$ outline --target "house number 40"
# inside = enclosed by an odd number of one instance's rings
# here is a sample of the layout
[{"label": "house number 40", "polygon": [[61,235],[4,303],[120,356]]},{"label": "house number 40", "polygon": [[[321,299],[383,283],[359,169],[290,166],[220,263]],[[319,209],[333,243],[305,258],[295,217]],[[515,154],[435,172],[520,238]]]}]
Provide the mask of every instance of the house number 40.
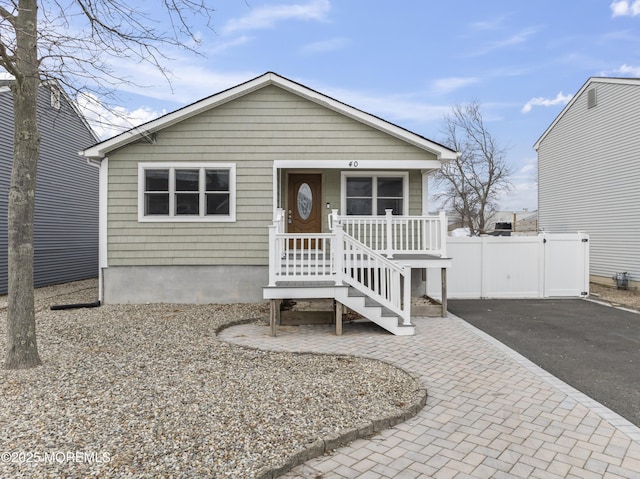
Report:
[{"label": "house number 40", "polygon": [[351,167],[357,168],[358,166],[358,161],[352,161],[348,163],[348,166]]}]

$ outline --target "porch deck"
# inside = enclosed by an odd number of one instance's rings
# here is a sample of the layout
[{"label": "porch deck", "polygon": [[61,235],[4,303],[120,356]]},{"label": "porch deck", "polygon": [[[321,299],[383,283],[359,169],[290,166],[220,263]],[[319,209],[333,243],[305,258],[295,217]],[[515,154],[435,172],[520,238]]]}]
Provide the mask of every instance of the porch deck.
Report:
[{"label": "porch deck", "polygon": [[336,332],[340,335],[342,306],[346,306],[395,334],[412,335],[411,311],[412,269],[439,268],[442,276],[442,316],[446,315],[446,269],[451,266],[451,258],[446,258],[446,217],[442,214],[435,216],[393,216],[389,210],[384,217],[363,217],[341,216],[334,209],[329,219],[330,233],[297,234],[285,233],[284,212],[280,209],[270,230],[269,285],[263,289],[263,298],[271,300],[271,332],[275,335],[280,300],[332,298],[336,300]]}]

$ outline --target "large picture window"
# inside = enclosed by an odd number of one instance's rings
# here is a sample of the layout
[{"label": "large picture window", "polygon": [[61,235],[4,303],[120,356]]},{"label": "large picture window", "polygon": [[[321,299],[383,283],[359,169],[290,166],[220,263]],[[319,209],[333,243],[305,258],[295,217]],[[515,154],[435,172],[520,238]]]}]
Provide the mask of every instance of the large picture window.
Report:
[{"label": "large picture window", "polygon": [[139,221],[235,221],[235,165],[215,163],[140,163],[139,168]]},{"label": "large picture window", "polygon": [[408,177],[406,173],[343,173],[342,182],[342,190],[341,209],[348,215],[384,215],[386,209],[392,209],[394,215],[403,215],[407,210],[407,187]]}]

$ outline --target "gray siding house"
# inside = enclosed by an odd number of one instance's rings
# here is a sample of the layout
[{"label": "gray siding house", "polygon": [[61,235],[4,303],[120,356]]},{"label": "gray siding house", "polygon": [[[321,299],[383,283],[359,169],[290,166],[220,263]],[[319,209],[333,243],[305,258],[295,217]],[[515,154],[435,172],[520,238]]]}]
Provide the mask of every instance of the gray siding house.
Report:
[{"label": "gray siding house", "polygon": [[[41,85],[38,95],[38,123],[41,139],[41,151],[38,166],[34,226],[34,282],[36,287],[96,277],[98,264],[98,193],[99,169],[78,156],[78,151],[95,143],[97,138],[82,116],[56,85]],[[1,80],[0,85],[0,178],[0,294],[7,293],[7,228],[8,194],[10,184],[13,153],[13,98],[9,86],[11,80]]]},{"label": "gray siding house", "polygon": [[[195,103],[84,150],[83,156],[100,162],[100,296],[105,303],[179,302],[188,303],[243,302],[291,298],[304,293],[284,287],[294,283],[309,297],[336,297],[336,291],[321,288],[344,284],[336,275],[359,268],[341,266],[348,243],[338,243],[338,235],[369,242],[367,252],[352,253],[350,258],[369,258],[369,266],[357,276],[399,294],[406,267],[425,268],[435,264],[444,268],[445,216],[427,217],[427,177],[457,155],[446,147],[273,73],[268,73]],[[385,258],[403,254],[400,267]],[[389,268],[388,274],[371,265],[377,260]]]},{"label": "gray siding house", "polygon": [[584,231],[590,236],[590,273],[592,282],[610,283],[617,273],[628,272],[632,281],[640,281],[640,184],[640,78],[601,78],[593,77],[586,82],[534,145],[538,156],[538,203],[539,227],[547,232],[558,233]]}]

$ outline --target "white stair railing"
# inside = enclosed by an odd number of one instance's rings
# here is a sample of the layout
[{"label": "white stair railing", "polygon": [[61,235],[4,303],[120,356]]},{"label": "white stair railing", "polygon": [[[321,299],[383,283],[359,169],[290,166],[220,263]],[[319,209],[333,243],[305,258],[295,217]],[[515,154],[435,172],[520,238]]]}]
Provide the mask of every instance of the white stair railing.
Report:
[{"label": "white stair railing", "polygon": [[333,224],[337,247],[342,250],[336,265],[339,269],[339,278],[345,283],[373,299],[382,306],[387,308],[400,317],[404,325],[410,325],[411,301],[411,266],[401,266],[383,256],[343,231],[342,224]]},{"label": "white stair railing", "polygon": [[336,284],[346,284],[366,295],[401,318],[404,325],[410,325],[411,299],[411,267],[401,266],[387,258],[344,231],[342,223],[332,218],[332,233],[302,234],[283,233],[284,215],[275,214],[274,222],[269,228],[269,286],[274,287],[280,282],[332,281]]}]

